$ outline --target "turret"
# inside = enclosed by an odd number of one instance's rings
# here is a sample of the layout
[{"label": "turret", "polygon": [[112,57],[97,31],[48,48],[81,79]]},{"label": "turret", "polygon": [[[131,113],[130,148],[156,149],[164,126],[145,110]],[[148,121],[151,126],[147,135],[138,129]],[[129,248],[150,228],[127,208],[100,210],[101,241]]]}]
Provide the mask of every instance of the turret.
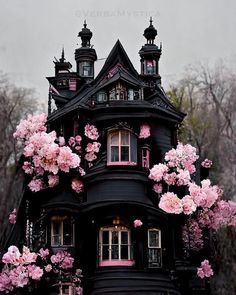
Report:
[{"label": "turret", "polygon": [[84,26],[77,36],[81,38],[82,42],[81,47],[75,50],[75,57],[77,68],[77,72],[79,76],[83,78],[88,82],[89,82],[94,79],[94,63],[97,59],[96,51],[90,43],[93,34],[92,33],[87,27],[86,21],[85,20],[84,25]]}]

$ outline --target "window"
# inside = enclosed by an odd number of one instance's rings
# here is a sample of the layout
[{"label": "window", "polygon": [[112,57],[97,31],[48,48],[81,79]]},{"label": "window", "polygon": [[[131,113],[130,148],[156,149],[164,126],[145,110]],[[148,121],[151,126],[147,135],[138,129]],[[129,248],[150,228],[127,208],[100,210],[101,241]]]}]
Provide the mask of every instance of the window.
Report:
[{"label": "window", "polygon": [[81,63],[82,69],[82,76],[86,77],[90,77],[93,76],[93,69],[92,62],[87,62],[85,61]]},{"label": "window", "polygon": [[97,101],[99,102],[103,102],[107,101],[107,94],[104,92],[99,92],[97,95]]},{"label": "window", "polygon": [[72,246],[74,243],[74,229],[72,221],[70,217],[66,216],[53,216],[51,219],[51,246],[57,247],[60,246]]},{"label": "window", "polygon": [[152,268],[154,268],[161,267],[162,261],[161,256],[161,231],[158,229],[149,229],[148,232],[148,266]]},{"label": "window", "polygon": [[149,169],[150,167],[150,151],[148,147],[142,147],[142,167],[145,168]]},{"label": "window", "polygon": [[135,165],[137,161],[137,146],[136,142],[137,142],[136,138],[130,131],[126,130],[117,130],[119,131],[114,131],[109,133],[108,138],[108,164],[114,164],[121,165],[125,164],[128,165]]},{"label": "window", "polygon": [[131,249],[130,231],[126,227],[122,226],[113,226],[111,227],[104,227],[100,229],[100,234],[99,238],[100,246],[100,266],[119,265],[124,265],[128,266],[133,265]]},{"label": "window", "polygon": [[156,61],[154,60],[146,60],[145,63],[145,74],[149,75],[153,75],[156,74]]}]

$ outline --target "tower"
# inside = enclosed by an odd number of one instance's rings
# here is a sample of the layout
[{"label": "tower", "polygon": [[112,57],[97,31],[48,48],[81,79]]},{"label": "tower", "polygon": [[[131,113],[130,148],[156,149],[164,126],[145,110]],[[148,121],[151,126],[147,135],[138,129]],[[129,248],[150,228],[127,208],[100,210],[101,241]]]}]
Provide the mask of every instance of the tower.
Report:
[{"label": "tower", "polygon": [[96,51],[95,50],[91,44],[90,41],[93,35],[91,31],[87,27],[86,21],[85,20],[84,25],[84,26],[80,32],[79,31],[78,37],[80,37],[82,42],[81,47],[75,50],[75,57],[78,75],[83,78],[88,82],[94,79],[94,63],[97,59]]},{"label": "tower", "polygon": [[148,83],[156,83],[160,84],[161,80],[161,78],[159,72],[159,61],[162,51],[162,46],[158,47],[154,42],[157,35],[157,31],[154,27],[152,23],[152,18],[150,18],[150,25],[144,30],[144,34],[143,35],[146,39],[146,44],[140,49],[139,54],[141,58],[140,60],[141,64],[141,77]]}]

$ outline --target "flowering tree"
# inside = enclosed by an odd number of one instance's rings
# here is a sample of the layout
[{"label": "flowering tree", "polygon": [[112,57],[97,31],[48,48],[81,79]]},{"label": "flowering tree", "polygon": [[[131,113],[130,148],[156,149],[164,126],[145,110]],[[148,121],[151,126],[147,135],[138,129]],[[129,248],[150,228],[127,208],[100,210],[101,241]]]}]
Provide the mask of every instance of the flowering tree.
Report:
[{"label": "flowering tree", "polygon": [[68,252],[64,251],[59,251],[55,254],[50,256],[48,249],[41,248],[37,253],[29,251],[29,247],[23,246],[22,254],[16,246],[10,246],[7,252],[3,255],[2,260],[4,264],[3,270],[0,274],[0,292],[8,293],[18,289],[26,290],[30,286],[39,284],[41,281],[50,279],[50,277],[57,279],[59,288],[62,288],[64,283],[69,281],[72,287],[76,290],[76,294],[82,295],[82,288],[80,287],[81,277],[81,270],[77,269],[73,275],[70,271],[72,269],[74,260]]},{"label": "flowering tree", "polygon": [[[81,160],[80,155],[82,152],[81,144],[82,138],[79,134],[70,138],[67,146],[64,137],[58,137],[55,131],[48,133],[46,131],[46,122],[47,118],[45,114],[39,115],[28,115],[27,119],[21,121],[17,127],[14,136],[18,141],[24,145],[24,153],[25,160],[22,168],[26,174],[31,175],[31,181],[27,184],[31,191],[36,192],[47,187],[55,187],[59,182],[60,173],[68,173],[72,170],[77,170],[77,178],[73,179],[71,185],[72,189],[78,193],[82,192],[83,188],[83,182],[78,178],[85,175],[84,169],[80,166]],[[87,124],[84,129],[84,134],[91,142],[87,143],[86,150],[85,159],[88,163],[89,167],[93,166],[92,162],[97,158],[96,154],[99,152],[101,144],[94,140],[98,140],[99,134],[97,128],[93,125]]]},{"label": "flowering tree", "polygon": [[[155,182],[153,190],[160,196],[159,207],[164,211],[171,214],[184,214],[189,216],[186,224],[183,228],[183,241],[187,249],[198,251],[203,248],[204,244],[203,237],[203,231],[205,228],[217,230],[222,226],[236,226],[236,202],[222,200],[223,190],[216,185],[212,185],[209,179],[202,180],[200,185],[195,183],[192,177],[196,169],[194,164],[198,158],[195,148],[188,144],[184,145],[179,143],[176,149],[172,149],[165,154],[165,162],[153,166],[150,170],[149,178]],[[213,272],[209,264],[208,260],[204,260],[197,272],[198,276],[202,278],[212,276]],[[179,187],[181,186],[185,187],[186,194],[180,196],[175,193],[175,186]],[[212,164],[211,160],[206,159],[201,163],[204,168],[210,168]]]}]

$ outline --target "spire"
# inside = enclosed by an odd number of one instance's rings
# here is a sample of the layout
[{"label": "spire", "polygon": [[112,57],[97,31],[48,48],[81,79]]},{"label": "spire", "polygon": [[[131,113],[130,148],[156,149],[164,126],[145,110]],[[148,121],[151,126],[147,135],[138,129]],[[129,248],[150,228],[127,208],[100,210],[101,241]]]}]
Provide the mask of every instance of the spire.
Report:
[{"label": "spire", "polygon": [[157,31],[154,27],[152,23],[153,23],[152,17],[150,17],[150,23],[149,27],[144,30],[144,34],[143,34],[144,36],[147,40],[147,44],[154,44],[155,37],[157,36]]},{"label": "spire", "polygon": [[63,62],[61,63],[65,62],[65,56],[64,49],[64,45],[62,48],[61,59],[60,57],[60,62]]}]

